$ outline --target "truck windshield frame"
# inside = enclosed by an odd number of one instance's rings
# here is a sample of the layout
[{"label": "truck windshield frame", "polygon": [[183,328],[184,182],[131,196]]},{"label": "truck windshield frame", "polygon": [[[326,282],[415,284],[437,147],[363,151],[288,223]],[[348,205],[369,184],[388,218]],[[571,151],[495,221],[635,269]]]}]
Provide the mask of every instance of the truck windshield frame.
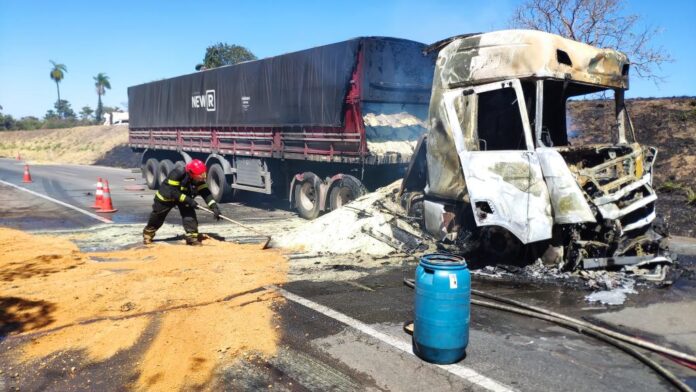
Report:
[{"label": "truck windshield frame", "polygon": [[[569,98],[612,91],[614,92],[613,123],[608,130],[610,134],[611,144],[625,144],[630,143],[626,134],[630,135],[630,142],[636,142],[635,135],[627,108],[626,108],[624,95],[625,89],[612,89],[597,85],[590,85],[574,81],[550,79],[538,79],[533,81],[535,87],[523,89],[527,96],[533,91],[533,97],[526,96],[527,100],[531,98],[534,105],[533,119],[531,123],[534,129],[534,140],[537,147],[570,147],[568,140],[568,130],[566,126],[566,118],[567,106]],[[559,99],[563,101],[557,102],[559,114],[563,121],[563,128],[565,143],[553,143],[551,133],[546,127],[545,115],[549,115],[549,103]],[[562,83],[563,89],[559,97],[550,93],[549,88],[549,83]]]}]

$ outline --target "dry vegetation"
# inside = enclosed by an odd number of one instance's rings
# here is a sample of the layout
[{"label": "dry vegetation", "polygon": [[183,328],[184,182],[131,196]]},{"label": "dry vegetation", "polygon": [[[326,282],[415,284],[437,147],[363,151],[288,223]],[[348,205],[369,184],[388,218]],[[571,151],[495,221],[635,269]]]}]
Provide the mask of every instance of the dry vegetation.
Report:
[{"label": "dry vegetation", "polygon": [[[641,99],[628,101],[628,106],[639,143],[657,147],[658,153],[654,173],[654,184],[659,193],[658,213],[662,215],[669,225],[672,234],[690,236],[696,236],[696,160],[696,98],[666,98],[662,99]],[[571,104],[570,113],[574,127],[585,130],[579,139],[585,142],[605,141],[607,130],[598,119],[603,111],[612,110],[611,105],[601,101],[576,101]]]},{"label": "dry vegetation", "polygon": [[109,162],[99,162],[117,150],[123,150],[128,140],[128,128],[124,126],[82,126],[73,128],[25,131],[12,131],[0,133],[0,156],[15,158],[19,152],[23,159],[38,163],[109,164]]}]

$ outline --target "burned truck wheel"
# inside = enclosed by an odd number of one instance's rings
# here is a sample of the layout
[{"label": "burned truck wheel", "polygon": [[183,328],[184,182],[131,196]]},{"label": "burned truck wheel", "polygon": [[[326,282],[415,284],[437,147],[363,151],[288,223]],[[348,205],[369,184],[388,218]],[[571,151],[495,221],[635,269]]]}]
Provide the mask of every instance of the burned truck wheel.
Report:
[{"label": "burned truck wheel", "polygon": [[228,202],[233,200],[234,191],[228,183],[224,170],[220,164],[216,163],[211,165],[208,171],[207,178],[208,187],[214,199],[218,202]]},{"label": "burned truck wheel", "polygon": [[161,185],[167,178],[171,172],[174,168],[175,167],[173,162],[172,161],[168,159],[164,159],[159,163],[158,168],[158,183]]},{"label": "burned truck wheel", "polygon": [[348,203],[367,193],[366,189],[358,179],[349,175],[345,175],[339,180],[338,180],[333,184],[329,193],[329,197],[328,204],[331,211],[335,210]]},{"label": "burned truck wheel", "polygon": [[304,218],[310,220],[314,219],[319,216],[320,210],[320,192],[321,180],[314,174],[310,172],[303,173],[303,180],[295,185],[294,196],[295,207],[298,211],[299,215]]},{"label": "burned truck wheel", "polygon": [[158,180],[159,172],[159,164],[158,160],[154,158],[150,158],[145,163],[143,176],[144,176],[146,183],[149,189],[153,189],[153,190],[158,188],[160,183]]}]

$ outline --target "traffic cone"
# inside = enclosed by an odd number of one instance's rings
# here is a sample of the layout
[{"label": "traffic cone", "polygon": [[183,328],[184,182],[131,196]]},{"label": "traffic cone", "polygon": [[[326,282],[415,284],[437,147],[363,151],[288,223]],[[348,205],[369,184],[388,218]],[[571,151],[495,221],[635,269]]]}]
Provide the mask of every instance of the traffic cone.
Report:
[{"label": "traffic cone", "polygon": [[103,200],[103,185],[102,178],[98,176],[97,189],[96,187],[95,197],[95,201],[92,207],[90,208],[96,209],[100,209],[102,208]]},{"label": "traffic cone", "polygon": [[16,160],[21,161],[19,160],[23,160],[22,159],[19,151],[17,154]]},{"label": "traffic cone", "polygon": [[95,212],[101,213],[112,213],[118,210],[113,207],[111,198],[108,180],[104,180],[104,191],[102,205],[100,209]]},{"label": "traffic cone", "polygon": [[31,183],[33,182],[29,171],[29,165],[25,163],[24,168],[23,183]]}]

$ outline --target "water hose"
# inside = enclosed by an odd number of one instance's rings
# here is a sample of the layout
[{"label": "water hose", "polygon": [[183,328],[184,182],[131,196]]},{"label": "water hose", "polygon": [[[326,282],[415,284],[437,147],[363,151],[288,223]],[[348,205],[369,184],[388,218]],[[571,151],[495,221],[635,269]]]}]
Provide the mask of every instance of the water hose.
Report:
[{"label": "water hose", "polygon": [[[592,337],[610,344],[620,349],[642,362],[649,367],[679,390],[685,392],[694,392],[691,388],[677,377],[671,372],[624,342],[632,343],[633,340],[648,343],[639,339],[634,338],[612,331],[612,334],[623,335],[626,339],[619,340],[602,331],[603,330],[608,330],[580,320],[575,319],[559,314],[555,317],[554,313],[541,308],[537,308],[530,305],[485,293],[472,289],[472,294],[477,295],[496,300],[500,299],[501,302],[508,302],[515,306],[503,305],[474,299],[470,300],[472,304],[489,308],[506,311],[551,322]],[[411,288],[415,288],[415,282],[411,279],[403,279],[405,285]],[[651,343],[651,346],[662,347]],[[670,350],[663,347],[663,349]]]},{"label": "water hose", "polygon": [[645,340],[633,337],[605,328],[596,325],[588,322],[551,311],[514,300],[494,295],[479,290],[471,289],[472,294],[497,301],[520,307],[529,310],[537,312],[554,317],[577,324],[583,327],[602,333],[611,337],[643,348],[655,352],[679,359],[696,366],[696,357],[688,354],[659,345],[653,343]]}]

